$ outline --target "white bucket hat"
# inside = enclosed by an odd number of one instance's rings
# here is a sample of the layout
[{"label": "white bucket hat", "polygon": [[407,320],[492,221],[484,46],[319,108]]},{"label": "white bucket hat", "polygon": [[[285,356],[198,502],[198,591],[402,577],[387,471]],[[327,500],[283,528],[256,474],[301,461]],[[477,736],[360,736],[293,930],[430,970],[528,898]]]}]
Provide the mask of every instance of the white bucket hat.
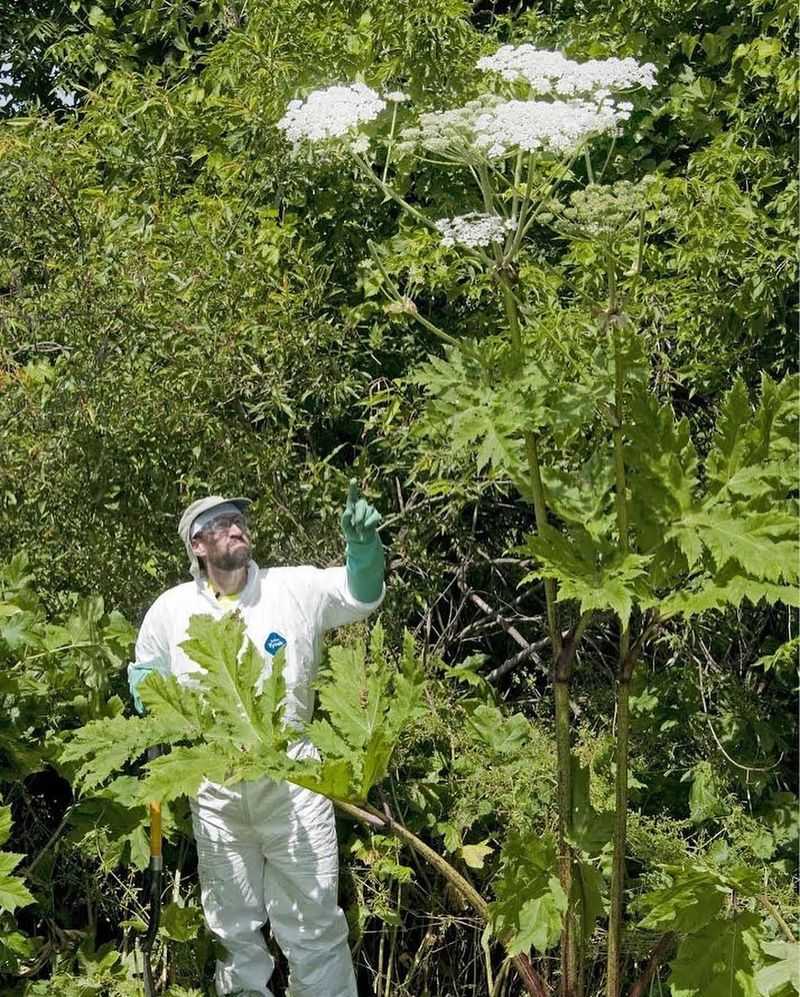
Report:
[{"label": "white bucket hat", "polygon": [[180,519],[178,530],[179,534],[185,545],[189,561],[191,575],[197,579],[201,573],[201,569],[196,556],[191,546],[192,526],[199,517],[221,505],[231,504],[245,515],[251,502],[250,498],[242,497],[227,498],[223,496],[213,495],[193,502],[187,507]]}]

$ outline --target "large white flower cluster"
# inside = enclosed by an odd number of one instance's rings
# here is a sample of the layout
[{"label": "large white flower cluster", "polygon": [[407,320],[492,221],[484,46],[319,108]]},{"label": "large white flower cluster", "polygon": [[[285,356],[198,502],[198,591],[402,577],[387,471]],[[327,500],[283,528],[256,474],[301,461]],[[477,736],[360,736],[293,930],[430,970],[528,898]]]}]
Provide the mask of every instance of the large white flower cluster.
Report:
[{"label": "large white flower cluster", "polygon": [[596,135],[613,131],[630,116],[630,105],[616,105],[607,100],[598,104],[579,100],[549,102],[512,100],[501,103],[477,116],[474,122],[475,145],[490,159],[502,158],[516,149],[533,152],[549,152],[560,155],[576,151],[584,141]]},{"label": "large white flower cluster", "polygon": [[514,228],[514,221],[495,215],[472,212],[464,215],[441,219],[435,222],[436,227],[442,234],[442,244],[446,246],[461,245],[471,248],[483,247],[495,243],[502,242],[506,233]]},{"label": "large white flower cluster", "polygon": [[305,101],[294,100],[289,103],[286,114],[278,123],[278,127],[285,131],[289,139],[296,144],[304,140],[317,141],[342,138],[359,126],[376,118],[386,108],[386,102],[374,91],[363,83],[353,83],[348,85],[336,85],[310,93]]},{"label": "large white flower cluster", "polygon": [[476,65],[479,69],[496,72],[505,80],[510,82],[525,81],[536,94],[553,94],[560,97],[593,96],[601,100],[612,93],[642,87],[649,89],[655,85],[656,67],[650,63],[640,64],[631,57],[621,59],[614,57],[602,60],[595,59],[581,62],[568,59],[561,52],[541,50],[530,44],[517,46],[504,45],[494,55],[481,58]]}]

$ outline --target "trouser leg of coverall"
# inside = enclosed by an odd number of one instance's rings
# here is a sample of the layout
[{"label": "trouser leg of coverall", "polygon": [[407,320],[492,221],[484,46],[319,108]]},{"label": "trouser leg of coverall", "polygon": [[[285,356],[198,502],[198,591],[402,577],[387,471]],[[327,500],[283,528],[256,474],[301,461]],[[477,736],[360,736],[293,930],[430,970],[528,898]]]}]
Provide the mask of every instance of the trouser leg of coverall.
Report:
[{"label": "trouser leg of coverall", "polygon": [[231,994],[241,990],[249,990],[263,997],[273,997],[267,985],[275,963],[267,949],[260,929],[268,919],[263,894],[264,855],[261,839],[248,824],[242,811],[240,793],[212,786],[202,791],[199,800],[192,803],[194,833],[198,851],[198,869],[201,887],[201,900],[208,929],[225,948],[225,955],[217,961],[215,983],[218,995]]},{"label": "trouser leg of coverall", "polygon": [[291,997],[358,997],[351,956],[347,942],[348,928],[345,917],[337,902],[338,882],[338,854],[333,806],[330,800],[303,788],[283,783],[277,786],[270,802],[275,804],[277,795],[285,805],[276,808],[272,831],[265,840],[265,858],[264,892],[271,929],[289,964]]}]

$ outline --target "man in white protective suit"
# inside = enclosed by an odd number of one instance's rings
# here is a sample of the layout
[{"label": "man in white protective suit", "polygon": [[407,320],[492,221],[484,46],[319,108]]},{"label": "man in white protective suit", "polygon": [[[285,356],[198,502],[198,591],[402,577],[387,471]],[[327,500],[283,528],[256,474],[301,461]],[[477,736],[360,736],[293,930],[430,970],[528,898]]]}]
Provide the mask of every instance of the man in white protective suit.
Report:
[{"label": "man in white protective suit", "polygon": [[[218,995],[270,997],[269,981],[274,964],[260,931],[267,921],[290,966],[290,997],[357,997],[346,919],[337,902],[338,858],[333,806],[327,798],[300,787],[266,778],[225,787],[205,781],[191,804],[203,908],[208,927],[226,950],[217,964],[215,979]],[[144,711],[135,688],[153,668],[186,680],[199,668],[181,649],[192,614],[222,615],[235,607],[241,612],[249,636],[268,661],[285,647],[286,717],[289,724],[307,724],[314,708],[313,684],[321,657],[323,633],[340,625],[364,619],[380,605],[384,594],[384,553],[377,531],[381,515],[359,495],[353,480],[341,520],[346,543],[346,566],[321,569],[311,566],[259,568],[251,556],[251,541],[246,516],[249,499],[213,496],[191,503],[180,520],[179,531],[188,552],[192,581],[166,590],[147,611],[136,642],[136,661],[127,669],[137,711]],[[306,740],[292,748],[295,758],[314,751]]]}]

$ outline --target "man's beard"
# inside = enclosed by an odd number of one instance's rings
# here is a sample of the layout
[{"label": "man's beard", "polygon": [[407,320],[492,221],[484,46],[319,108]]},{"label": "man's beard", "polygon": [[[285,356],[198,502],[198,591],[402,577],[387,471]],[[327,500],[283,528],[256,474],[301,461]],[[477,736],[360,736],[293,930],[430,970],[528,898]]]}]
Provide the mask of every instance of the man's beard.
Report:
[{"label": "man's beard", "polygon": [[249,544],[242,544],[233,549],[220,552],[209,553],[205,556],[208,564],[221,571],[233,571],[246,566],[249,563],[251,552]]}]

